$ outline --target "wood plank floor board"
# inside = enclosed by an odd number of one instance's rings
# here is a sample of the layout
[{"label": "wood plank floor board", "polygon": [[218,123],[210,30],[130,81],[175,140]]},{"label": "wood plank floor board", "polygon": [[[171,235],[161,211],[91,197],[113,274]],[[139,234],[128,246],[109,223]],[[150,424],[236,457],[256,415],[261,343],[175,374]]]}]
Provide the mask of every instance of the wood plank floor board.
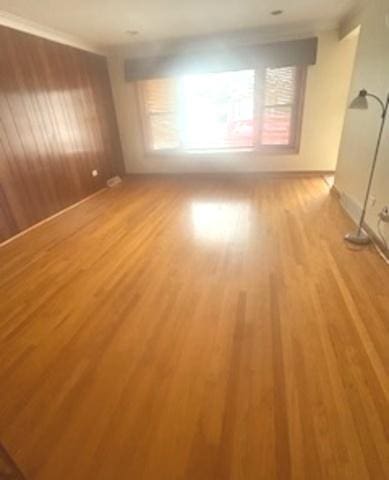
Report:
[{"label": "wood plank floor board", "polygon": [[107,190],[0,248],[0,440],[28,480],[140,480],[383,479],[389,478],[389,299],[387,291],[389,270],[372,248],[357,252],[349,250],[341,238],[352,226],[322,178],[172,177],[132,177],[115,189]]}]

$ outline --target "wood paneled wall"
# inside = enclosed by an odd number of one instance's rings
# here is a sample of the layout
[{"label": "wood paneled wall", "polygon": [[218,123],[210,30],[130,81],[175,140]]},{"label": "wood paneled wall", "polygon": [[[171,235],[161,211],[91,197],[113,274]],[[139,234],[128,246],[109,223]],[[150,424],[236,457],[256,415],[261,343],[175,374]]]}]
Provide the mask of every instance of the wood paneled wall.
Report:
[{"label": "wood paneled wall", "polygon": [[[104,57],[53,42],[8,28],[0,26],[0,242],[102,188],[107,179],[118,173],[122,173],[123,162],[106,61]],[[94,168],[100,173],[96,178],[91,175]]]}]

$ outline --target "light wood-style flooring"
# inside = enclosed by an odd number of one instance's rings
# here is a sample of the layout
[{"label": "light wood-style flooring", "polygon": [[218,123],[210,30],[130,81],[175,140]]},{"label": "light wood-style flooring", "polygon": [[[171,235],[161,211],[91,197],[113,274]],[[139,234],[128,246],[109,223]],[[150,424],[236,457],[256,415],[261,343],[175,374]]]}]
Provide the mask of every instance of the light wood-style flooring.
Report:
[{"label": "light wood-style flooring", "polygon": [[135,177],[119,187],[104,192],[0,248],[0,441],[28,480],[250,480],[389,479],[389,269],[371,248],[360,252],[348,250],[341,238],[352,226],[322,178],[178,177]]}]

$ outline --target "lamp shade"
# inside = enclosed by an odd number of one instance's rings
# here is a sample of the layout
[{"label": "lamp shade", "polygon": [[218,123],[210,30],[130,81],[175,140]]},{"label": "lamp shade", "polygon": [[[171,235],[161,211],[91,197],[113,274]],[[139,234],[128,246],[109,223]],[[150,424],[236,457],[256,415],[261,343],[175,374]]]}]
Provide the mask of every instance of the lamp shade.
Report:
[{"label": "lamp shade", "polygon": [[368,109],[367,93],[369,93],[365,90],[361,90],[358,95],[351,103],[349,107],[351,109],[365,110]]}]

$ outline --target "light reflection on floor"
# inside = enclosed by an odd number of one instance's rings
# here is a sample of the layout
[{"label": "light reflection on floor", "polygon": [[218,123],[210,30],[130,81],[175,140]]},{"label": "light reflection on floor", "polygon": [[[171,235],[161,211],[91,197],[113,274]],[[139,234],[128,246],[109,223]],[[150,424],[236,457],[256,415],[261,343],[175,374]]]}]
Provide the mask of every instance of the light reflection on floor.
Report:
[{"label": "light reflection on floor", "polygon": [[191,203],[191,214],[193,225],[195,238],[199,240],[215,243],[235,241],[233,242],[242,242],[247,240],[249,232],[249,217],[251,208],[249,202],[231,202],[195,201]]}]

